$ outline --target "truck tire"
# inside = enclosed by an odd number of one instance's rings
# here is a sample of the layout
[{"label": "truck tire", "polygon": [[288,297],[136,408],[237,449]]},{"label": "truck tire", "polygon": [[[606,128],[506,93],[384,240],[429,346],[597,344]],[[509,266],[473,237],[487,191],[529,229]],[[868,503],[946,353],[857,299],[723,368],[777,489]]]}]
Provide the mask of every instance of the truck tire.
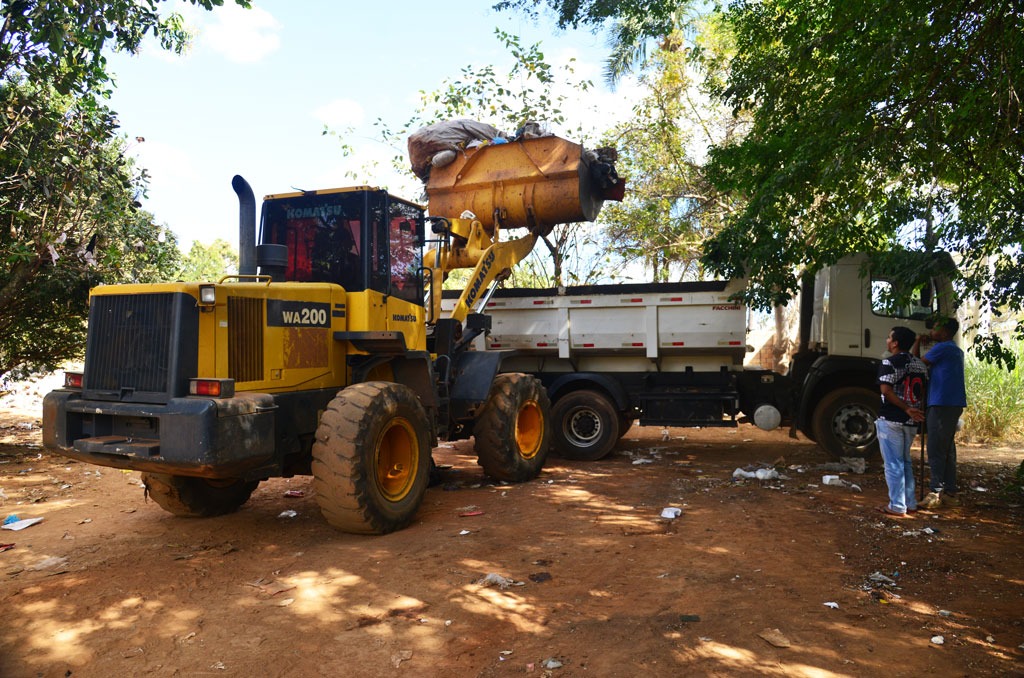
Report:
[{"label": "truck tire", "polygon": [[316,501],[329,525],[346,532],[361,534],[385,534],[402,528],[411,523],[426,491],[431,467],[429,440],[430,430],[426,414],[414,392],[405,385],[388,382],[366,382],[346,387],[332,400],[322,415],[312,448],[312,469]]},{"label": "truck tire", "polygon": [[621,440],[631,429],[635,422],[635,418],[629,417],[621,413],[618,414],[619,423],[619,428],[618,439]]},{"label": "truck tire", "polygon": [[816,442],[831,455],[837,458],[844,457],[870,457],[878,452],[876,430],[874,424],[880,404],[880,396],[871,390],[863,387],[843,387],[826,394],[816,407],[813,416],[812,426]]},{"label": "truck tire", "polygon": [[512,482],[524,482],[537,476],[544,465],[550,444],[550,403],[545,390],[538,379],[521,373],[498,374],[492,385],[486,402],[474,425],[474,449],[478,456],[478,461],[486,474],[494,479]]},{"label": "truck tire", "polygon": [[247,501],[260,482],[236,479],[219,480],[154,473],[143,473],[141,478],[146,490],[146,495],[167,512],[177,516],[198,518],[225,515],[236,511]]},{"label": "truck tire", "polygon": [[558,455],[566,459],[592,461],[605,457],[613,448],[621,436],[623,418],[609,400],[601,392],[590,390],[577,390],[566,394],[557,400],[552,407],[554,449]]}]

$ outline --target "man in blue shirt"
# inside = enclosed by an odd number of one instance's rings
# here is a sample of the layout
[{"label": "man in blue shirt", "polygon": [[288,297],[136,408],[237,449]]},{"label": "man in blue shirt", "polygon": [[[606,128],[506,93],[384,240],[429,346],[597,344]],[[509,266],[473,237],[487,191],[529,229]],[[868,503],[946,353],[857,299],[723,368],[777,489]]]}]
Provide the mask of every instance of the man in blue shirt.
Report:
[{"label": "man in blue shirt", "polygon": [[878,371],[881,404],[875,424],[884,466],[884,471],[889,497],[889,505],[879,508],[883,513],[903,518],[917,509],[913,463],[910,450],[918,429],[918,423],[925,419],[925,396],[927,388],[927,368],[921,360],[909,352],[915,341],[915,332],[909,328],[899,326],[892,328],[886,340],[887,349],[891,355],[881,361]]},{"label": "man in blue shirt", "polygon": [[929,382],[926,420],[927,442],[927,453],[930,470],[930,493],[921,501],[920,507],[959,506],[957,480],[955,435],[959,419],[966,404],[966,395],[964,369],[964,353],[953,340],[960,328],[956,319],[946,319],[936,324],[929,335],[918,335],[911,352],[920,357],[921,344],[930,341],[936,342],[922,359],[929,368]]}]

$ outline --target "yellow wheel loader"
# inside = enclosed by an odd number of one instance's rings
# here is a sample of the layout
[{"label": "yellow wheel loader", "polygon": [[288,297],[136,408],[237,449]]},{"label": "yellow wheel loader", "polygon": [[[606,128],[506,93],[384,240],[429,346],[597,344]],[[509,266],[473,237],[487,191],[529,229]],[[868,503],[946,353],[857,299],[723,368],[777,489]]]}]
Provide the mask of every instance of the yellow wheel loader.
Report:
[{"label": "yellow wheel loader", "polygon": [[[241,176],[232,181],[240,206],[240,271],[216,282],[102,286],[92,290],[84,371],[66,375],[66,386],[44,397],[44,446],[66,456],[104,466],[140,471],[149,497],[172,514],[197,517],[230,513],[245,503],[262,479],[312,474],[318,503],[328,523],[346,532],[380,534],[402,528],[412,522],[434,467],[430,451],[438,441],[473,437],[481,468],[495,479],[517,482],[533,479],[542,469],[550,444],[549,399],[536,377],[502,371],[503,354],[470,350],[472,339],[489,328],[487,315],[480,313],[490,292],[555,224],[594,218],[603,202],[592,165],[579,145],[556,137],[542,137],[460,151],[456,162],[433,171],[426,185],[430,217],[422,206],[366,186],[265,196],[257,229],[253,191]],[[442,279],[454,268],[474,269],[455,310],[443,318],[440,309]],[[501,240],[503,229],[527,228],[522,238]]]}]

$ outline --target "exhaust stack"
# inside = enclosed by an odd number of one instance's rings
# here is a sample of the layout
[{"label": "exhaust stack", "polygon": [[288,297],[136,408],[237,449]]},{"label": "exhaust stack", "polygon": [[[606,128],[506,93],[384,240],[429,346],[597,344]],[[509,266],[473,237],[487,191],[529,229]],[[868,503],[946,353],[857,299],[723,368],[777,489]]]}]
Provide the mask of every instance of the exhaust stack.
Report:
[{"label": "exhaust stack", "polygon": [[235,175],[232,180],[232,187],[238,196],[239,204],[239,275],[253,275],[257,274],[256,253],[256,228],[255,197],[250,185],[241,175]]}]

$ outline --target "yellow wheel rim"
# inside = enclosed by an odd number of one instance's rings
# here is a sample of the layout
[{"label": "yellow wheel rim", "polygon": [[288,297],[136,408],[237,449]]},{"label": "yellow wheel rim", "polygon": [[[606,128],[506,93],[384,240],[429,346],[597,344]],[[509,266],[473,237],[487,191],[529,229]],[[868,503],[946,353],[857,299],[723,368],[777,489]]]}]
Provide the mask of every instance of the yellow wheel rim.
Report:
[{"label": "yellow wheel rim", "polygon": [[515,428],[515,439],[522,458],[533,459],[540,451],[541,442],[544,436],[544,420],[541,409],[536,402],[531,400],[525,403],[517,414]]},{"label": "yellow wheel rim", "polygon": [[418,472],[419,448],[416,434],[410,422],[403,418],[396,418],[390,422],[378,438],[376,446],[376,478],[378,487],[385,498],[389,501],[395,502],[400,501],[408,495],[413,485]]}]

